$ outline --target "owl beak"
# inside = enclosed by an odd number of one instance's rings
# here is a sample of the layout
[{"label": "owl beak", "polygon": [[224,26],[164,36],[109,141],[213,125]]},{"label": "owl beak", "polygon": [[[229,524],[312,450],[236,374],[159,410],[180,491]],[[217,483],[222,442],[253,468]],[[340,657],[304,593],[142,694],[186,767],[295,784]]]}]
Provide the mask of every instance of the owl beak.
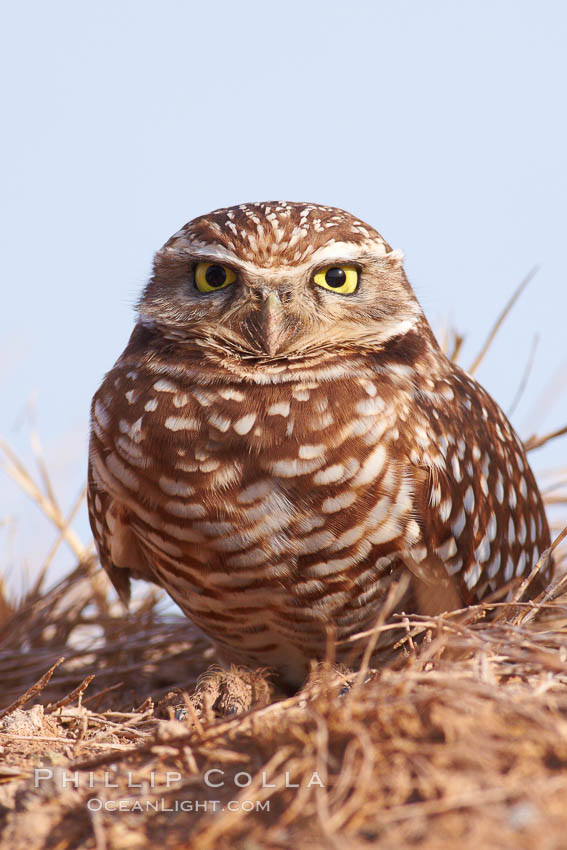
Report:
[{"label": "owl beak", "polygon": [[260,314],[263,333],[263,347],[267,354],[272,357],[280,352],[287,338],[288,334],[286,327],[286,318],[283,306],[277,294],[272,290],[264,300]]}]

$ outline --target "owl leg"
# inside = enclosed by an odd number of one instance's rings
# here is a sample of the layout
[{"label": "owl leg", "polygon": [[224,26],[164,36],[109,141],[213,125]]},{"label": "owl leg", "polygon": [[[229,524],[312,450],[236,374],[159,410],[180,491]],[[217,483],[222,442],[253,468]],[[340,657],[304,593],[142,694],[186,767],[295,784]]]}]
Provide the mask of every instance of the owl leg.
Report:
[{"label": "owl leg", "polygon": [[233,665],[227,670],[219,669],[218,665],[213,665],[200,678],[194,693],[188,697],[192,710],[185,703],[175,706],[175,715],[178,720],[187,719],[194,711],[198,717],[212,717],[216,716],[231,717],[252,709],[266,706],[271,702],[274,690],[263,669],[251,670]]},{"label": "owl leg", "polygon": [[441,559],[435,555],[430,555],[420,562],[415,561],[409,554],[404,554],[403,561],[412,574],[412,608],[414,613],[432,616],[461,608],[463,604],[463,600],[459,592],[453,577],[449,575]]}]

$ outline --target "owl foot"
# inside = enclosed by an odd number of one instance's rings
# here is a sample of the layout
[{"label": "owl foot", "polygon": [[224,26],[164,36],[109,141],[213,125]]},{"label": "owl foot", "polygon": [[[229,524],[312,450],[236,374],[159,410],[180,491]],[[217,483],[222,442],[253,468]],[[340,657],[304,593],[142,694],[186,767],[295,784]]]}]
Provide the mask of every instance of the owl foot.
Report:
[{"label": "owl foot", "polygon": [[[200,679],[195,691],[189,698],[192,707],[200,718],[231,717],[254,708],[266,706],[270,702],[273,694],[273,687],[267,679],[263,669],[255,670],[232,666],[226,671],[215,666],[206,671]],[[181,720],[188,718],[191,709],[184,705],[176,708],[176,719]]]}]

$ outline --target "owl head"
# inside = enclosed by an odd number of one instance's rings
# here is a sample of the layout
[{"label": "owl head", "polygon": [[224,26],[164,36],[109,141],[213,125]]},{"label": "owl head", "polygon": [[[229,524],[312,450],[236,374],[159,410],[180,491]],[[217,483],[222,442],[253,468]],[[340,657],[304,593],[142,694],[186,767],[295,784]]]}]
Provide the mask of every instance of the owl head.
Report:
[{"label": "owl head", "polygon": [[270,361],[304,357],[323,350],[377,350],[391,339],[408,333],[424,316],[403,271],[401,252],[392,250],[376,230],[345,211],[326,206],[282,201],[249,203],[223,209],[196,218],[171,237],[155,257],[153,275],[138,305],[140,322],[173,340],[196,343],[220,356]]}]

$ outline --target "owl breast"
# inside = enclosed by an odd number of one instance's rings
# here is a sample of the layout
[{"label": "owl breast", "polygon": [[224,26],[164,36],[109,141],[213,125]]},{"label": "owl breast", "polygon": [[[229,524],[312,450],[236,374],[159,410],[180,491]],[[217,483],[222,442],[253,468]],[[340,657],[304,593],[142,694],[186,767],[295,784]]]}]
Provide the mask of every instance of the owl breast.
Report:
[{"label": "owl breast", "polygon": [[95,481],[125,508],[128,522],[152,571],[182,608],[202,628],[220,643],[268,663],[272,655],[293,654],[296,644],[312,643],[315,656],[325,639],[325,626],[332,620],[343,638],[371,623],[399,562],[395,552],[416,542],[421,532],[413,516],[414,482],[398,453],[400,406],[389,405],[369,376],[332,381],[299,381],[247,387],[241,382],[199,386],[145,372],[118,368],[109,374],[94,404],[91,459]]},{"label": "owl breast", "polygon": [[273,666],[294,685],[303,680],[311,657],[322,657],[329,625],[341,641],[372,626],[393,580],[406,568],[438,590],[454,575],[460,599],[471,601],[520,574],[537,556],[547,532],[539,495],[519,442],[493,400],[461,372],[448,372],[434,380],[424,377],[417,393],[404,367],[393,364],[381,374],[370,364],[357,363],[333,377],[315,368],[295,380],[289,372],[264,384],[228,379],[200,382],[201,371],[184,369],[182,376],[147,365],[132,368],[121,362],[107,376],[93,403],[90,512],[101,555],[110,553],[106,566],[118,587],[125,570],[156,580],[232,661]]}]

